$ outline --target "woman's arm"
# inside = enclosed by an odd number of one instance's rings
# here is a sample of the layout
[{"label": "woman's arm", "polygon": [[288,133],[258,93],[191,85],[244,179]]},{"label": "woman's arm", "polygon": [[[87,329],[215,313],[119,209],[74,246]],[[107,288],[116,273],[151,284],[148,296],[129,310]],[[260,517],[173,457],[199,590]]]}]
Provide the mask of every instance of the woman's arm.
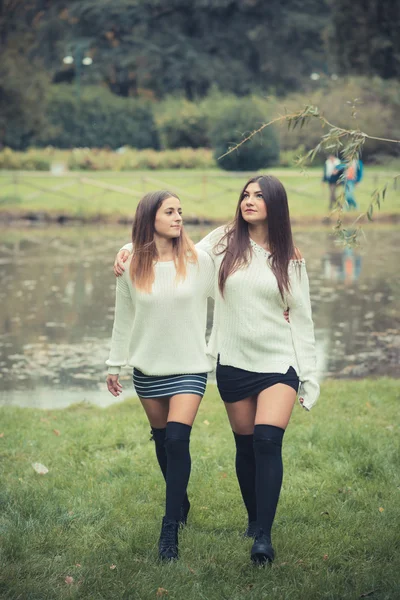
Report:
[{"label": "woman's arm", "polygon": [[225,226],[222,226],[212,231],[196,244],[196,248],[204,251],[214,260],[215,258],[214,247],[223,236],[225,232]]},{"label": "woman's arm", "polygon": [[306,409],[310,410],[317,400],[319,396],[320,389],[316,376],[316,356],[314,331],[309,290],[309,282],[304,259],[292,260],[289,267],[291,290],[288,300],[288,304],[290,312],[290,323],[294,348],[299,368],[299,376],[300,382],[299,395],[299,399],[301,403]]},{"label": "woman's arm", "polygon": [[[219,227],[211,232],[196,244],[196,248],[204,250],[213,260],[215,256],[213,252],[213,249],[215,245],[223,235],[225,227]],[[118,252],[115,259],[113,267],[114,273],[117,277],[121,276],[125,270],[125,264],[133,250],[133,245],[131,242],[124,245]]]},{"label": "woman's arm", "polygon": [[134,303],[129,288],[127,280],[127,273],[117,279],[116,288],[115,314],[112,334],[110,354],[107,362],[109,375],[118,375],[121,369],[127,362],[129,347],[135,312]]},{"label": "woman's arm", "polygon": [[215,265],[210,255],[203,251],[197,248],[199,256],[198,257],[201,270],[203,284],[205,291],[207,297],[215,298]]}]

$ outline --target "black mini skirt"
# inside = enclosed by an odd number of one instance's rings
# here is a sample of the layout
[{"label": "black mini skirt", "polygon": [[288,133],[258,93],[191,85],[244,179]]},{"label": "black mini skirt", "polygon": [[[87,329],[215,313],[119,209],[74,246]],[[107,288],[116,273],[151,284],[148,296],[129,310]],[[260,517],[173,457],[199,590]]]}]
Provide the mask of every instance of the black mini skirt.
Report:
[{"label": "black mini skirt", "polygon": [[285,384],[291,387],[297,392],[299,385],[299,378],[294,368],[290,366],[286,373],[261,373],[253,372],[230,366],[221,365],[218,360],[216,372],[216,377],[218,389],[221,397],[224,402],[230,403],[239,401],[251,396],[259,394],[261,391],[279,383]]}]

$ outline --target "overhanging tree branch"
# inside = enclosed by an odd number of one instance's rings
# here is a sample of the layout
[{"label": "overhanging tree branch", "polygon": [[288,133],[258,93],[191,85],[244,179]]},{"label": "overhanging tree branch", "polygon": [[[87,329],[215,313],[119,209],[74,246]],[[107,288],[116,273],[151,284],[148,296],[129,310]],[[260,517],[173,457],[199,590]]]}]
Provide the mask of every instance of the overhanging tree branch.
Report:
[{"label": "overhanging tree branch", "polygon": [[[278,123],[287,123],[288,129],[302,128],[312,119],[318,119],[325,126],[329,127],[329,131],[321,137],[320,142],[304,155],[298,157],[296,164],[303,168],[314,160],[315,156],[322,151],[328,151],[332,153],[340,152],[344,161],[349,163],[353,160],[359,158],[364,144],[367,139],[389,143],[400,144],[400,140],[372,136],[358,129],[347,129],[334,125],[322,114],[317,106],[307,105],[301,110],[288,114],[281,115],[264,124],[252,132],[217,159],[219,160],[237,150],[243,145],[266,128]],[[336,236],[348,244],[353,244],[357,242],[357,237],[360,230],[360,223],[365,217],[372,221],[373,212],[375,208],[381,209],[381,204],[385,199],[388,187],[388,181],[381,188],[375,189],[371,195],[372,199],[366,212],[359,214],[351,226],[352,230],[343,228],[342,215],[345,204],[344,191],[341,195],[333,212],[337,214],[335,229]],[[393,176],[393,181],[396,182],[400,174]]]}]

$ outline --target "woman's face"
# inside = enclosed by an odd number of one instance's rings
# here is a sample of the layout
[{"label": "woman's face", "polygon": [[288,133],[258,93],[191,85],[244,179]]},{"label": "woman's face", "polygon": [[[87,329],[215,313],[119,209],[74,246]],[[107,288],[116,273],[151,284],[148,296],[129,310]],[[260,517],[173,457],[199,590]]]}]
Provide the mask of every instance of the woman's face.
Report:
[{"label": "woman's face", "polygon": [[249,224],[258,224],[267,220],[267,209],[260,186],[257,182],[253,182],[246,187],[240,207],[243,219]]},{"label": "woman's face", "polygon": [[157,211],[155,219],[155,233],[159,236],[168,239],[179,238],[182,230],[182,211],[179,198],[171,197],[165,199]]}]

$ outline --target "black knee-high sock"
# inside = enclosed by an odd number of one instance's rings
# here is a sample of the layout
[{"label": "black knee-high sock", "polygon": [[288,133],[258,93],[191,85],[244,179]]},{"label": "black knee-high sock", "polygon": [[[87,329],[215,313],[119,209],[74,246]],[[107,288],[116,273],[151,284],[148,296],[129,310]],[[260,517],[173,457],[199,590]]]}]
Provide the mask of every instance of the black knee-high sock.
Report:
[{"label": "black knee-high sock", "polygon": [[[151,431],[155,444],[155,448],[157,460],[165,480],[166,482],[167,474],[167,455],[165,447],[166,428],[161,428],[161,429],[152,427]],[[185,511],[185,512],[189,510],[190,504],[187,494],[186,493],[182,505]]]},{"label": "black knee-high sock", "polygon": [[236,445],[236,472],[242,496],[248,515],[249,521],[256,521],[257,517],[256,490],[255,488],[256,468],[253,441],[253,434],[247,435],[241,435],[234,432],[233,431]]},{"label": "black knee-high sock", "polygon": [[191,465],[191,461],[189,449],[191,426],[177,422],[167,422],[165,445],[167,457],[166,498],[166,519],[177,521],[180,519],[180,511],[185,495],[190,475]]},{"label": "black knee-high sock", "polygon": [[166,428],[161,428],[161,429],[152,427],[151,431],[155,445],[155,449],[157,460],[163,475],[166,480],[167,468],[167,457],[165,449],[165,442]]},{"label": "black knee-high sock", "polygon": [[267,536],[271,537],[271,530],[279,498],[282,482],[283,475],[282,450],[282,441],[284,433],[283,429],[275,426],[274,425],[255,425],[254,432],[254,446],[256,466],[256,488],[257,510],[257,522],[258,528],[262,529]]}]

